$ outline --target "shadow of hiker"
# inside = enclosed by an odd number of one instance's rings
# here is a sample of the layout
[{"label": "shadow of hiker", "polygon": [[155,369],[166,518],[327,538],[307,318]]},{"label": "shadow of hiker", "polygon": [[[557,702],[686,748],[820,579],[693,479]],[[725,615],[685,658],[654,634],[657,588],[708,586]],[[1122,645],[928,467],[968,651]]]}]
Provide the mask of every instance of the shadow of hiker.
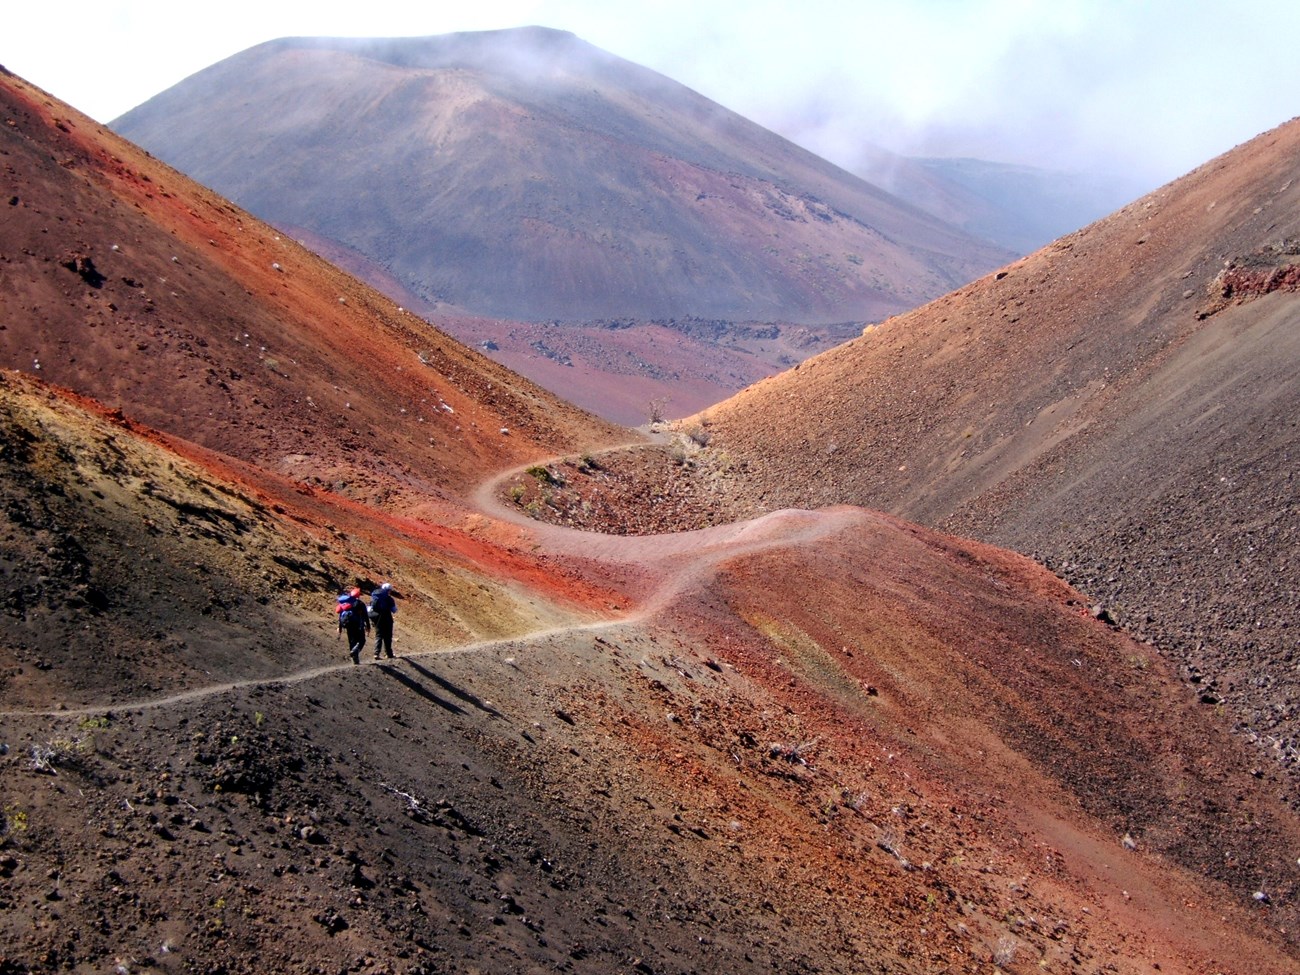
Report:
[{"label": "shadow of hiker", "polygon": [[[454,714],[465,715],[467,712],[456,704],[437,695],[416,679],[404,673],[391,663],[383,663],[377,665],[380,669],[426,700]],[[423,668],[416,667],[420,672],[427,674]]]},{"label": "shadow of hiker", "polygon": [[408,658],[406,662],[422,675],[435,683],[441,688],[460,700],[493,717],[502,717],[501,713],[474,695],[462,689],[413,660]]}]

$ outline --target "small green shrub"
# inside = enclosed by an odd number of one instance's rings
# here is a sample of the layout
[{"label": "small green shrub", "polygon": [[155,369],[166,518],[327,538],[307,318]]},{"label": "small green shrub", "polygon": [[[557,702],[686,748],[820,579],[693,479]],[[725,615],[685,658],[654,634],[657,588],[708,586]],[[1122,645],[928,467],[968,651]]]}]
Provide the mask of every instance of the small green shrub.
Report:
[{"label": "small green shrub", "polygon": [[9,804],[0,811],[0,841],[14,834],[25,832],[29,825],[29,817],[27,812],[16,804]]},{"label": "small green shrub", "polygon": [[542,465],[534,465],[527,468],[525,473],[534,478],[540,483],[545,484],[552,484],[556,482],[556,478],[549,469]]}]

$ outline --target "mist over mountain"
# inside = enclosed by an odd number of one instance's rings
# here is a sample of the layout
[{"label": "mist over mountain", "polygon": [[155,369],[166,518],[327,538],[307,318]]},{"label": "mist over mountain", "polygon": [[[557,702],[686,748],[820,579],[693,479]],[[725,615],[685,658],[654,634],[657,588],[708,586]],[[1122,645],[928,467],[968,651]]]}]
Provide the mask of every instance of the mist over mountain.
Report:
[{"label": "mist over mountain", "polygon": [[1141,195],[1149,188],[1137,180],[1108,175],[1056,172],[1028,166],[1007,164],[967,158],[906,158],[876,148],[863,153],[863,162],[854,169],[869,181],[917,207],[976,236],[985,238],[1020,254],[1030,253],[1107,215]]},{"label": "mist over mountain", "polygon": [[416,39],[284,39],[257,46],[190,77],[113,122],[115,130],[283,229],[302,228],[364,255],[433,307],[525,320],[682,317],[810,323],[874,320],[923,302],[1005,262],[1008,253],[944,224],[661,75],[602,52],[566,32],[531,28]]}]

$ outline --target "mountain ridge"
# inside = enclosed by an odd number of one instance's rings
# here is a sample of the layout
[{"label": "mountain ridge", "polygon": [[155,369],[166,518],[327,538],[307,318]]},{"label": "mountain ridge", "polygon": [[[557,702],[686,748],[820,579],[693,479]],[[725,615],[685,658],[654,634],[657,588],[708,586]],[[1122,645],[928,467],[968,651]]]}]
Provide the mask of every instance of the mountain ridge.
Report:
[{"label": "mountain ridge", "polygon": [[[113,122],[124,133],[272,221],[304,226],[369,254],[423,298],[448,307],[506,318],[703,317],[820,322],[873,317],[949,288],[1009,256],[952,229],[654,72],[598,51],[573,37],[539,29],[392,41],[320,39],[271,41],[203,71]],[[264,119],[279,136],[244,160],[225,130],[236,124],[244,133]],[[434,233],[398,246],[374,214],[403,214]],[[333,158],[330,173],[309,172],[308,146]],[[568,73],[537,69],[538,62],[559,51]],[[595,85],[571,66],[576,61],[603,71]],[[393,176],[369,183],[360,177],[378,164]],[[535,72],[518,81],[509,69],[524,60]],[[810,247],[812,231],[843,240]],[[345,76],[348,86],[329,95],[320,88]],[[392,159],[374,160],[372,148],[387,145]],[[399,125],[405,133],[397,146],[386,138]],[[857,268],[884,272],[878,284]],[[420,67],[394,73],[393,61]]]}]

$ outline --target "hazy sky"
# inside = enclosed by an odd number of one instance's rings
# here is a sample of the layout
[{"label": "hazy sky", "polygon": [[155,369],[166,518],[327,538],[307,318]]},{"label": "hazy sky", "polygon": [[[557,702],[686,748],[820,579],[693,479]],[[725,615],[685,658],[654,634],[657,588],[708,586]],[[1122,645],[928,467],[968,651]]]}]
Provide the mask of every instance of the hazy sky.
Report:
[{"label": "hazy sky", "polygon": [[1211,0],[797,0],[671,0],[634,4],[597,0],[480,0],[476,3],[400,0],[223,0],[213,3],[142,0],[68,0],[8,4],[0,37],[0,64],[103,122],[110,120],[201,68],[262,41],[290,35],[415,36],[536,24],[568,30],[606,51],[653,68],[850,169],[866,142],[909,155],[967,156],[1074,171],[1107,171],[1134,176],[1151,188],[1300,113],[1300,3]]}]

